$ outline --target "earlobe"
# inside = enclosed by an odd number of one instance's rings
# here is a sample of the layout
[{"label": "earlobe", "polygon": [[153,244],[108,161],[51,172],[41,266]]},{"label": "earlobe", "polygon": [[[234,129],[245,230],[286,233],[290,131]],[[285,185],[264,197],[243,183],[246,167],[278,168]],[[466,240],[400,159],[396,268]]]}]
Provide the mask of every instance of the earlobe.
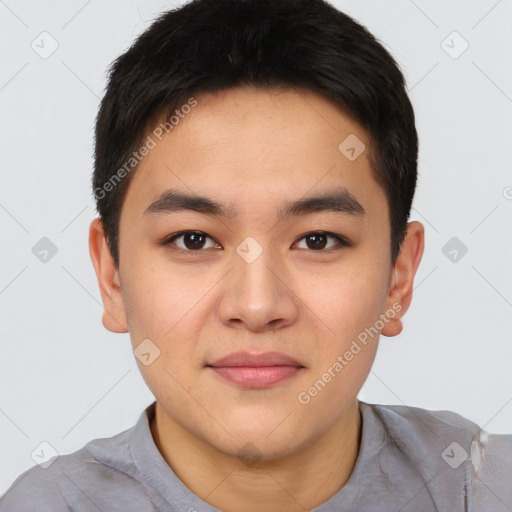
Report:
[{"label": "earlobe", "polygon": [[385,325],[381,332],[385,336],[395,336],[401,333],[403,326],[401,319],[408,309],[412,299],[414,280],[415,275],[423,254],[424,248],[424,227],[419,221],[412,221],[407,226],[407,233],[396,261],[393,270],[392,282],[389,291],[386,303],[386,309],[385,313],[389,320]]},{"label": "earlobe", "polygon": [[124,333],[128,332],[128,328],[126,318],[124,304],[120,288],[119,276],[119,272],[109,250],[100,218],[96,218],[90,223],[89,236],[89,249],[90,255],[95,271],[102,298],[104,309],[102,320],[104,327],[111,332],[120,333]]}]

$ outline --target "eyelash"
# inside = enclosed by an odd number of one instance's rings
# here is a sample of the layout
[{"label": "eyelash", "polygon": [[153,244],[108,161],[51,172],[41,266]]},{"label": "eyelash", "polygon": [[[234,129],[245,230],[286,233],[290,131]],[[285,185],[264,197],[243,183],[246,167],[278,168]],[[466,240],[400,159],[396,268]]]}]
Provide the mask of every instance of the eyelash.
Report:
[{"label": "eyelash", "polygon": [[[186,230],[170,235],[158,242],[158,245],[163,246],[168,246],[173,251],[189,254],[198,254],[205,251],[204,249],[192,250],[183,249],[175,246],[171,247],[176,239],[188,234],[194,234],[203,235],[217,243],[214,239],[205,233],[200,231]],[[316,231],[309,232],[299,238],[297,242],[302,240],[312,235],[324,235],[337,240],[337,245],[326,249],[315,250],[313,249],[305,249],[310,251],[319,253],[324,252],[330,252],[334,250],[339,250],[345,248],[352,247],[354,244],[344,237],[340,235],[331,232],[318,230]]]}]

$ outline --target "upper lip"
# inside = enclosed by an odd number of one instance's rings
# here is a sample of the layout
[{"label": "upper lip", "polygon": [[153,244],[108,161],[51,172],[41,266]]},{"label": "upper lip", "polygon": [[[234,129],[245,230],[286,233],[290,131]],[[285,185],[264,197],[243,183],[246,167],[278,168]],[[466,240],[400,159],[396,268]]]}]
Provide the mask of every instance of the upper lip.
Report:
[{"label": "upper lip", "polygon": [[277,366],[288,366],[303,367],[302,364],[293,358],[283,353],[273,351],[256,354],[243,351],[239,351],[227,355],[211,363],[206,364],[206,366],[215,367],[254,367]]}]

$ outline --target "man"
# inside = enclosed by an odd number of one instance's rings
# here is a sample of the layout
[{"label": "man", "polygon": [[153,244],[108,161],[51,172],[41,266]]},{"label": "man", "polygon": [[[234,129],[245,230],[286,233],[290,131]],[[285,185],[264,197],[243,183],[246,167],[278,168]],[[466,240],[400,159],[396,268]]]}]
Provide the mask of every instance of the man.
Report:
[{"label": "man", "polygon": [[197,0],[161,16],[113,66],[97,120],[93,185],[99,216],[90,224],[90,251],[104,303],[103,325],[112,332],[129,332],[139,368],[156,401],[143,412],[136,426],[110,439],[93,440],[76,453],[60,456],[48,468],[34,467],[19,477],[0,503],[0,511],[31,510],[240,511],[464,511],[512,509],[510,488],[512,436],[492,436],[454,412],[369,404],[356,400],[375,359],[380,334],[393,337],[402,331],[402,318],[411,303],[414,277],[425,247],[422,223],[408,221],[416,184],[418,144],[413,111],[405,90],[403,76],[391,56],[366,29],[322,0]]}]

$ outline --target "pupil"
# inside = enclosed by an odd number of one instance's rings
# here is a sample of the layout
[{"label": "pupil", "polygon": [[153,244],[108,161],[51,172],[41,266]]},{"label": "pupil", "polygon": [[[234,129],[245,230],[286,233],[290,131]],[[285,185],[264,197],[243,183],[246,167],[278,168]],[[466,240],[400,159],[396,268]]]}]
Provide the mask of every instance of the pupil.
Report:
[{"label": "pupil", "polygon": [[319,243],[313,242],[314,249],[315,248],[324,248],[326,244],[325,242],[326,238],[325,235],[321,234],[313,234],[308,237],[308,241],[310,241],[314,239],[322,238],[322,241]]},{"label": "pupil", "polygon": [[[185,235],[184,239],[186,247],[190,249],[194,249],[201,248],[204,243],[204,240],[202,240],[203,244],[201,243],[201,239],[204,239],[204,236],[200,234],[192,233],[193,234],[189,234]],[[191,247],[188,246],[190,245],[186,242],[191,240]]]}]

